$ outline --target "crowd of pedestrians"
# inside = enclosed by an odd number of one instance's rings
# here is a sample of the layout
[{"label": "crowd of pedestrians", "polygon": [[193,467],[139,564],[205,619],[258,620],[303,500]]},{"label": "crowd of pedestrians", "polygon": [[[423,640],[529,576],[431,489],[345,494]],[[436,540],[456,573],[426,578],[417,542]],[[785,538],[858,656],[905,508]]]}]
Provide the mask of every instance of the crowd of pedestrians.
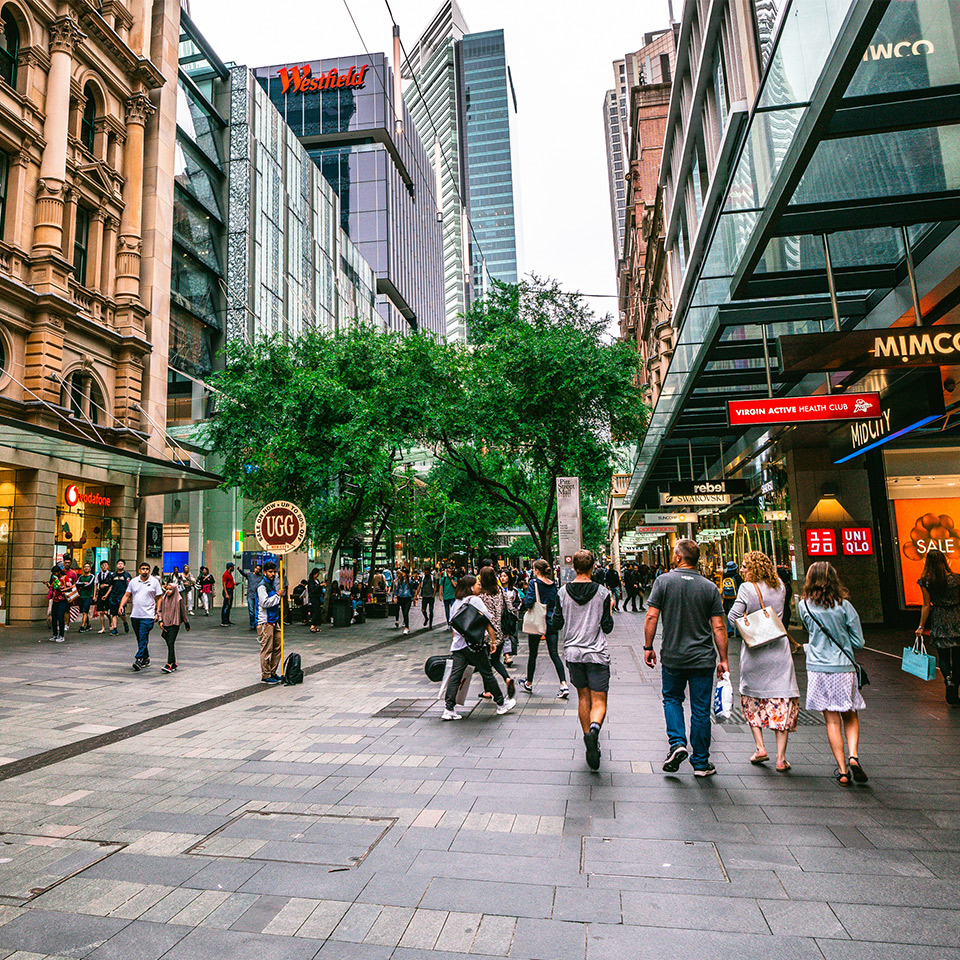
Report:
[{"label": "crowd of pedestrians", "polygon": [[[606,715],[610,681],[610,654],[606,642],[616,615],[646,611],[643,654],[650,669],[660,663],[667,752],[661,769],[673,775],[688,759],[697,778],[717,773],[709,755],[715,683],[729,676],[728,647],[739,632],[739,709],[755,740],[750,762],[761,766],[771,760],[763,733],[773,730],[776,771],[787,773],[789,735],[797,729],[801,696],[793,657],[801,650],[789,633],[792,590],[789,573],[757,550],[726,566],[719,585],[700,573],[700,549],[693,540],[679,539],[675,545],[670,569],[633,563],[603,566],[588,549],[573,556],[574,580],[559,586],[559,571],[540,559],[525,569],[499,569],[489,560],[470,570],[453,566],[372,570],[366,580],[327,582],[316,567],[290,594],[273,561],[244,570],[226,564],[216,598],[216,579],[204,565],[195,577],[187,566],[164,575],[144,561],[132,577],[122,561],[75,569],[69,555],[54,565],[47,585],[53,642],[63,642],[69,620],[79,619],[78,632],[91,632],[99,619],[99,634],[133,631],[137,646],[132,670],[140,671],[150,665],[149,639],[158,624],[166,647],[165,673],[177,671],[176,642],[181,629],[189,630],[191,615],[210,616],[213,603],[220,599],[221,626],[231,626],[238,585],[244,584],[250,629],[258,631],[262,683],[280,684],[281,626],[299,615],[314,633],[328,620],[331,602],[345,602],[355,620],[363,618],[366,604],[385,604],[396,628],[410,633],[411,611],[418,610],[424,630],[434,628],[438,598],[452,639],[444,692],[443,720],[458,720],[467,670],[478,672],[484,687],[479,697],[492,701],[501,716],[516,706],[517,682],[510,671],[524,637],[527,655],[521,691],[532,695],[539,654],[545,647],[558,681],[556,697],[564,700],[575,687],[586,762],[595,771],[601,764],[600,734]],[[868,781],[859,756],[860,722],[866,676],[855,655],[864,642],[860,621],[832,565],[823,561],[810,564],[796,610],[806,634],[806,709],[823,712],[829,746],[836,762],[835,779],[842,786]],[[931,550],[920,582],[924,601],[917,634],[929,638],[939,653],[948,702],[960,704],[960,576],[952,573],[940,551]],[[761,617],[776,618],[775,637],[753,642],[747,626]],[[684,709],[689,699],[689,729]]]}]

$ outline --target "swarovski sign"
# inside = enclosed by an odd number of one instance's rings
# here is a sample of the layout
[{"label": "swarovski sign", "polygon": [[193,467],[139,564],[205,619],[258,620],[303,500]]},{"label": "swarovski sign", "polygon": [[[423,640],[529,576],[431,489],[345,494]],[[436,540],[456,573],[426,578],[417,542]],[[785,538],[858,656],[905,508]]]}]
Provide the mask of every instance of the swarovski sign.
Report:
[{"label": "swarovski sign", "polygon": [[893,369],[907,367],[931,367],[960,364],[960,324],[930,326],[782,336],[777,340],[781,369],[785,372],[815,372],[837,370],[875,369]]},{"label": "swarovski sign", "polygon": [[660,506],[690,507],[709,506],[725,506],[731,503],[731,494],[718,493],[684,494],[675,494],[660,491],[659,496]]}]

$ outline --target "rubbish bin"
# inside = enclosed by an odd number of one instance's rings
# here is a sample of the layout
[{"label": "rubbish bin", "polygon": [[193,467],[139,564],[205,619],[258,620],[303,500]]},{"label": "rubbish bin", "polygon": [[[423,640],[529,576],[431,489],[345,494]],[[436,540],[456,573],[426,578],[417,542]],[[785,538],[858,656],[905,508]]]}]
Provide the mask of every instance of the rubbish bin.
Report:
[{"label": "rubbish bin", "polygon": [[349,625],[351,621],[353,612],[352,603],[349,599],[337,599],[332,601],[332,609],[333,627],[344,627]]},{"label": "rubbish bin", "polygon": [[366,617],[372,619],[382,619],[387,617],[387,604],[384,596],[375,596],[370,603],[364,605]]}]

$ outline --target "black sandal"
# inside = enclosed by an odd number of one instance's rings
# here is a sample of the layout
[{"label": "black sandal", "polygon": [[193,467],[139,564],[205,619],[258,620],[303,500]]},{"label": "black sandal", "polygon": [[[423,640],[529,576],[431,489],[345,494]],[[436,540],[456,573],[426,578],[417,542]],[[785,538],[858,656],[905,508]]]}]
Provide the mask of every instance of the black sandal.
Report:
[{"label": "black sandal", "polygon": [[855,781],[860,784],[868,782],[868,777],[859,762],[859,758],[855,756],[851,756],[848,760],[848,766]]},{"label": "black sandal", "polygon": [[849,772],[842,772],[838,767],[835,772],[834,777],[839,785],[847,787],[852,783]]}]

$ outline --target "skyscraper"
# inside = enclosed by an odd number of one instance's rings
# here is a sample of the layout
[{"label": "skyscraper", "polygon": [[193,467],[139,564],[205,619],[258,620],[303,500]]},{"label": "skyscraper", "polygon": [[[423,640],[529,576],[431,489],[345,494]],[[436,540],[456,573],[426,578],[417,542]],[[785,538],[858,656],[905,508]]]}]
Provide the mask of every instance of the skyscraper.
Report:
[{"label": "skyscraper", "polygon": [[431,154],[437,174],[442,208],[447,339],[464,340],[467,334],[461,316],[474,298],[483,295],[491,278],[515,282],[518,276],[515,203],[513,181],[510,116],[518,108],[505,52],[503,30],[471,34],[456,0],[445,0],[404,63],[401,76],[408,81],[405,94],[417,132]]}]

